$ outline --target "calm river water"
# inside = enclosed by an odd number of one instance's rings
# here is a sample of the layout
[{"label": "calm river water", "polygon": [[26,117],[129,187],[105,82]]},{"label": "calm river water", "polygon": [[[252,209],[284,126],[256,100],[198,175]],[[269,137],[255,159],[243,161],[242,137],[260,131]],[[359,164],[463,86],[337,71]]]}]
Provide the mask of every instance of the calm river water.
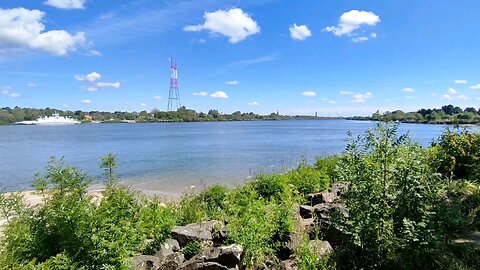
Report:
[{"label": "calm river water", "polygon": [[[118,157],[118,174],[121,180],[139,189],[165,192],[180,193],[185,187],[209,185],[215,183],[234,185],[257,173],[293,167],[304,157],[311,161],[317,156],[343,152],[346,144],[345,140],[348,130],[358,135],[376,124],[369,122],[338,120],[310,120],[304,121],[215,122],[207,123],[112,124],[59,126],[0,126],[0,187],[7,191],[29,189],[35,173],[43,171],[50,157],[64,157],[65,163],[79,167],[99,182],[102,172],[99,167],[99,158],[111,152]],[[409,131],[414,139],[424,145],[428,145],[432,140],[438,138],[445,127],[437,125],[401,124],[399,128],[401,133]]]}]

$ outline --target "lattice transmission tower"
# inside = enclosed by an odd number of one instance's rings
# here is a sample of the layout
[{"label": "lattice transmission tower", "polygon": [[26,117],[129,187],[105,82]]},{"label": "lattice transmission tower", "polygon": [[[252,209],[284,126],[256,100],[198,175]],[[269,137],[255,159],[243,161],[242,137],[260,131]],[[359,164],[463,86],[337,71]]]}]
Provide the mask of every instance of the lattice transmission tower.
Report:
[{"label": "lattice transmission tower", "polygon": [[181,107],[180,100],[178,84],[178,75],[177,64],[172,57],[171,59],[170,57],[170,66],[171,70],[170,85],[168,103],[167,110],[170,111],[176,111]]}]

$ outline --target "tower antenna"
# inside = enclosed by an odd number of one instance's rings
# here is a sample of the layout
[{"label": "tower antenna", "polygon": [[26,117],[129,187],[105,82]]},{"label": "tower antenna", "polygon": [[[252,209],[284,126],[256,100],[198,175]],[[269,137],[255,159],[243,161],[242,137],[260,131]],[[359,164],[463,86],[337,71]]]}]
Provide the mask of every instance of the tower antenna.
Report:
[{"label": "tower antenna", "polygon": [[170,85],[168,102],[167,111],[176,111],[181,107],[180,100],[178,85],[178,72],[176,60],[175,62],[173,58],[170,58],[170,66],[171,70]]}]

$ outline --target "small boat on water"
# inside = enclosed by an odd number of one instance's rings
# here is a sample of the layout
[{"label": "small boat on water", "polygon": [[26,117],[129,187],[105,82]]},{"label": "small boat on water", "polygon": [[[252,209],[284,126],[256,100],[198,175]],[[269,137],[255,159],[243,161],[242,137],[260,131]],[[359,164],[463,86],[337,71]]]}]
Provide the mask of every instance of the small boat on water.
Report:
[{"label": "small boat on water", "polygon": [[70,117],[61,116],[57,113],[55,113],[50,116],[40,117],[37,120],[33,121],[23,121],[17,122],[14,124],[23,125],[63,125],[80,124],[81,122]]}]

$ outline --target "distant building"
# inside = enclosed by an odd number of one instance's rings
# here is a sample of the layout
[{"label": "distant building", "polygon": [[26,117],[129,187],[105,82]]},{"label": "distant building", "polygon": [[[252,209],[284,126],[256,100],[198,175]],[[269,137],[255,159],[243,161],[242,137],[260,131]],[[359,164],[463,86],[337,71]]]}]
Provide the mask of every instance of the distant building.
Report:
[{"label": "distant building", "polygon": [[91,115],[87,114],[85,115],[84,116],[84,120],[91,121],[93,121],[93,117]]}]

